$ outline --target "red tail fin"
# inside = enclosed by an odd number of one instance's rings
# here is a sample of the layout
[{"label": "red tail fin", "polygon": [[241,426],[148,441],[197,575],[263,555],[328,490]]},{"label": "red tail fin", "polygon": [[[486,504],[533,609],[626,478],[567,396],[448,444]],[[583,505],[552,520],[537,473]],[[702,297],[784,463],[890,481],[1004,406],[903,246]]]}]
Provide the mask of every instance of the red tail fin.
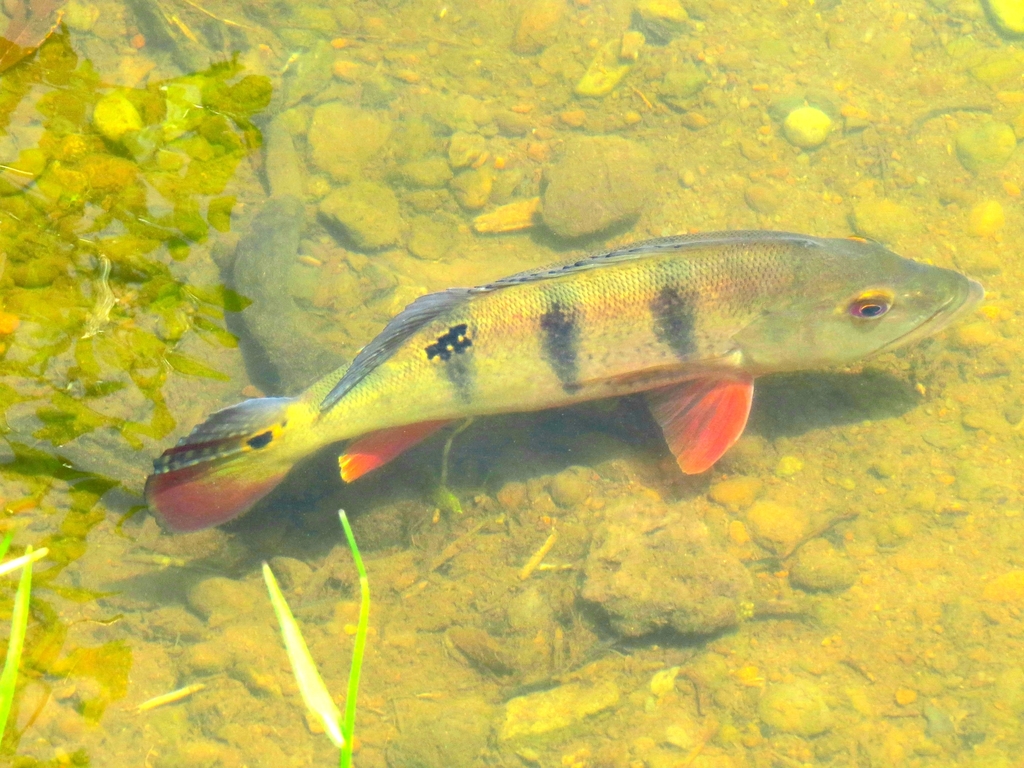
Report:
[{"label": "red tail fin", "polygon": [[290,468],[291,458],[277,450],[280,436],[287,425],[287,409],[293,400],[289,398],[260,398],[246,401],[217,412],[154,462],[154,472],[146,479],[145,496],[152,510],[166,528],[175,532],[189,532],[222,524],[244,513],[278,484]]}]

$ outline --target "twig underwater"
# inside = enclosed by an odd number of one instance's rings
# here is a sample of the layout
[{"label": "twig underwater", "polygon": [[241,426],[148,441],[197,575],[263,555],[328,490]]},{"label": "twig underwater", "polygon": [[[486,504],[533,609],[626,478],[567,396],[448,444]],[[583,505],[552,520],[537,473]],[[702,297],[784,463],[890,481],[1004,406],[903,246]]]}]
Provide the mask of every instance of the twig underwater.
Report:
[{"label": "twig underwater", "polygon": [[331,697],[302,636],[301,631],[268,564],[263,562],[263,573],[274,611],[281,628],[282,636],[297,684],[307,708],[322,721],[326,733],[340,750],[339,768],[351,768],[357,698],[367,634],[370,605],[369,581],[362,558],[344,510],[339,510],[339,518],[355,563],[360,583],[360,610],[353,648],[343,717]]}]

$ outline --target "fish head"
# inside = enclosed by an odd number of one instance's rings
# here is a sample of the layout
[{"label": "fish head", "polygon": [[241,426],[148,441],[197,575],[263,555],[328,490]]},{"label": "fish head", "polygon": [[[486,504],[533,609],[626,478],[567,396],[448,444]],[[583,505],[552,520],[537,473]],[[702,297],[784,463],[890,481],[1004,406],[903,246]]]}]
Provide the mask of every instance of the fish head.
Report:
[{"label": "fish head", "polygon": [[756,374],[850,364],[873,355],[930,336],[971,311],[985,295],[981,284],[957,272],[903,258],[877,243],[856,238],[811,240],[795,263],[791,289],[767,301],[758,317],[733,337],[744,368]]}]

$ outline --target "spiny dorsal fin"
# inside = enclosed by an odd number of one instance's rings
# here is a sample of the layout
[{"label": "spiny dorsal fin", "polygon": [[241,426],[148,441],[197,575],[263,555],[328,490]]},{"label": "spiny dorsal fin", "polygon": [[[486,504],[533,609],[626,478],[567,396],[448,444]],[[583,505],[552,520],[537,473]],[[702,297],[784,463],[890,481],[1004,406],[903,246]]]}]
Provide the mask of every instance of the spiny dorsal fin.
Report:
[{"label": "spiny dorsal fin", "polygon": [[454,307],[466,302],[471,290],[457,288],[421,296],[391,320],[373,340],[359,352],[342,378],[330,391],[320,404],[321,412],[330,409],[349,391],[371,371],[388,358],[409,338],[425,325]]}]

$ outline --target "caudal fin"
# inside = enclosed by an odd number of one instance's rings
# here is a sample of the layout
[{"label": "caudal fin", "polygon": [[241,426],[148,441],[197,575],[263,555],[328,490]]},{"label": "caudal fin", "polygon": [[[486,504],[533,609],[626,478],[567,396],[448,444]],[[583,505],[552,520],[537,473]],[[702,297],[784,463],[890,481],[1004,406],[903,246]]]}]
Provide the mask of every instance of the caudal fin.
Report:
[{"label": "caudal fin", "polygon": [[279,451],[280,438],[288,423],[289,406],[296,402],[293,398],[259,398],[245,401],[217,412],[154,461],[154,472],[146,479],[145,496],[151,509],[166,528],[175,532],[190,532],[222,524],[246,512],[280,482],[291,467],[292,457]]}]

